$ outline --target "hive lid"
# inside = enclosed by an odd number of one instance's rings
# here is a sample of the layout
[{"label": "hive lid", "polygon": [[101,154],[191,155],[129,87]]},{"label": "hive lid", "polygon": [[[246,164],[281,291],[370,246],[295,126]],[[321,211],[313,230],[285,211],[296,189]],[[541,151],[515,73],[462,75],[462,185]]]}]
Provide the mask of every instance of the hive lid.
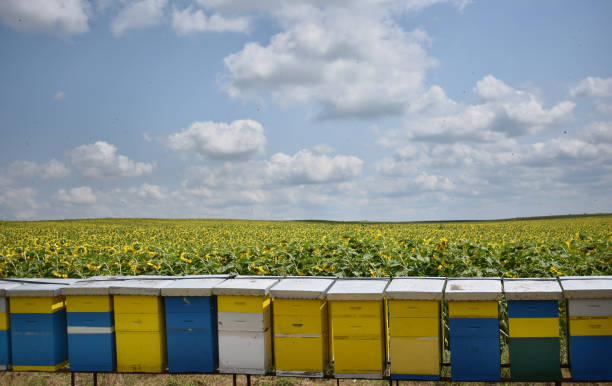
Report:
[{"label": "hive lid", "polygon": [[391,282],[387,287],[385,291],[385,297],[388,299],[395,299],[399,300],[403,299],[408,300],[441,300],[446,279],[447,278],[433,277],[413,277],[409,278],[405,277],[400,277],[396,278],[393,278]]},{"label": "hive lid", "polygon": [[213,294],[216,295],[252,296],[264,296],[268,294],[271,287],[278,282],[278,279],[272,278],[232,278],[234,279],[229,279],[221,283],[213,288]]},{"label": "hive lid", "polygon": [[115,295],[129,295],[152,296],[160,296],[161,288],[171,284],[175,279],[170,278],[164,279],[158,279],[160,280],[146,279],[124,280],[110,286],[110,294]]},{"label": "hive lid", "polygon": [[0,297],[2,297],[6,296],[6,290],[12,288],[22,285],[22,283],[20,282],[16,282],[8,280],[0,280]]},{"label": "hive lid", "polygon": [[304,277],[298,278],[292,277],[290,278],[284,278],[273,287],[270,291],[272,297],[279,298],[317,299],[324,299],[327,291],[334,282],[335,279],[331,278],[315,277]]},{"label": "hive lid", "polygon": [[87,279],[85,280],[78,281],[68,286],[61,288],[61,294],[65,296],[106,296],[110,295],[110,287],[121,285],[125,281],[119,280],[111,280]]},{"label": "hive lid", "polygon": [[383,299],[384,291],[389,281],[387,278],[375,278],[371,279],[365,278],[345,278],[341,279],[338,279],[327,292],[327,300],[379,300]]},{"label": "hive lid", "polygon": [[589,299],[612,298],[612,277],[608,276],[595,276],[591,277],[560,277],[561,284],[565,298],[570,299]]},{"label": "hive lid", "polygon": [[202,277],[200,278],[193,278],[176,280],[161,289],[161,296],[211,296],[213,287],[225,281],[226,279],[222,277]]},{"label": "hive lid", "polygon": [[445,290],[445,298],[450,301],[485,301],[500,300],[502,296],[502,283],[500,278],[480,278],[476,279],[472,278],[448,278]]},{"label": "hive lid", "polygon": [[57,296],[61,294],[60,289],[78,281],[78,279],[48,279],[44,278],[38,279],[27,279],[18,279],[23,280],[23,284],[18,286],[6,289],[6,295],[10,297],[46,297]]},{"label": "hive lid", "polygon": [[556,278],[516,278],[508,279],[504,278],[503,280],[505,297],[508,301],[521,300],[558,300],[562,298],[562,290]]}]

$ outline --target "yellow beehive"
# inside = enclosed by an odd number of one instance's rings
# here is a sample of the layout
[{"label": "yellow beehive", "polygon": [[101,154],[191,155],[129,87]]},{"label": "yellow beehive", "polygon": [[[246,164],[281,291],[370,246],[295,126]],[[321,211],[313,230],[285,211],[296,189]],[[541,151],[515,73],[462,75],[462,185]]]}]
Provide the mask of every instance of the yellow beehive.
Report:
[{"label": "yellow beehive", "polygon": [[161,287],[168,285],[172,280],[127,280],[121,284],[110,287],[110,292],[114,297],[114,310],[117,358],[117,372],[146,372],[157,373],[165,371],[167,367],[166,344],[165,323],[163,301],[161,297]]},{"label": "yellow beehive", "polygon": [[329,364],[327,305],[325,294],[335,279],[325,278],[288,278],[282,280],[270,290],[273,299],[275,364],[277,375],[317,377],[323,377]]},{"label": "yellow beehive", "polygon": [[385,368],[386,356],[385,333],[383,305],[383,293],[388,281],[387,279],[338,279],[328,291],[327,298],[330,308],[331,330],[331,343],[333,347],[334,374],[335,378],[382,378]]},{"label": "yellow beehive", "polygon": [[437,380],[440,376],[441,342],[440,303],[445,282],[445,278],[394,278],[384,293],[388,303],[390,366],[391,379]]}]

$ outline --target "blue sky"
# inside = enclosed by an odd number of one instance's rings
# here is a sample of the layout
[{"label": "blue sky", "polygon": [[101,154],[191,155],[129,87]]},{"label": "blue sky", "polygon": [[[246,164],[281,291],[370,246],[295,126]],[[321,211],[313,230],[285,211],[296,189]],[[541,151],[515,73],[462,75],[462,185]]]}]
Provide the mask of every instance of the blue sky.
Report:
[{"label": "blue sky", "polygon": [[226,0],[29,0],[3,0],[0,9],[0,219],[43,219],[100,217],[142,217],[372,220],[383,221],[500,218],[575,213],[612,212],[612,8],[610,1],[358,0],[354,1]]}]

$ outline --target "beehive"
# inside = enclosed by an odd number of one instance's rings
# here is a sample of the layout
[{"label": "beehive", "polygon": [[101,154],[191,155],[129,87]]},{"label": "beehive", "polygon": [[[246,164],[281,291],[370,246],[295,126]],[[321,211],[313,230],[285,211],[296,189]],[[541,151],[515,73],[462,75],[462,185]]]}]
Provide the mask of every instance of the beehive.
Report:
[{"label": "beehive", "polygon": [[10,327],[9,306],[6,296],[6,289],[13,288],[21,285],[21,283],[8,281],[2,281],[0,284],[0,370],[5,370],[10,369],[11,365]]},{"label": "beehive", "polygon": [[451,379],[458,381],[500,381],[501,375],[498,306],[502,293],[502,287],[500,278],[482,278],[478,279],[448,279],[445,290],[445,296],[448,302],[450,325]]},{"label": "beehive", "polygon": [[560,343],[559,332],[559,306],[558,302],[562,297],[562,292],[557,280],[550,278],[546,279],[503,279],[504,289],[508,306],[510,365],[512,380],[523,381],[561,381]]},{"label": "beehive", "polygon": [[213,294],[217,295],[219,358],[219,372],[226,373],[263,374],[271,370],[272,362],[271,318],[269,289],[278,282],[278,279],[263,278],[235,278],[227,280],[213,288]]},{"label": "beehive", "polygon": [[117,358],[117,372],[144,372],[157,373],[165,371],[167,367],[164,305],[161,296],[161,288],[171,283],[171,280],[138,279],[128,280],[110,287],[110,292],[113,297]]},{"label": "beehive", "polygon": [[41,279],[36,281],[30,280],[20,286],[7,289],[6,293],[10,300],[11,352],[13,367],[13,371],[57,371],[68,363],[67,348],[65,299],[60,293],[60,288],[76,281],[71,279]]},{"label": "beehive", "polygon": [[212,293],[212,288],[226,279],[221,277],[202,277],[195,279],[185,279],[177,280],[161,289],[161,294],[164,298],[166,321],[166,331],[168,366],[169,372],[215,372],[218,366],[217,299]]},{"label": "beehive", "polygon": [[565,297],[568,301],[569,327],[569,356],[572,379],[582,381],[612,381],[612,277],[561,277],[561,284]]},{"label": "beehive", "polygon": [[294,376],[323,377],[329,365],[328,326],[328,313],[325,295],[327,291],[334,282],[333,278],[287,278],[282,280],[270,290],[273,301],[273,320],[275,364],[277,375]]},{"label": "beehive", "polygon": [[328,291],[327,298],[330,308],[331,330],[331,339],[334,367],[334,377],[339,378],[382,378],[384,374],[386,358],[385,347],[383,300],[384,291],[389,279],[338,279]]},{"label": "beehive", "polygon": [[68,353],[71,371],[111,372],[116,370],[116,351],[113,304],[112,296],[110,294],[110,286],[122,283],[118,281],[98,279],[100,280],[88,280],[80,281],[61,289],[61,293],[66,297],[68,346]]},{"label": "beehive", "polygon": [[391,379],[406,380],[440,380],[441,344],[441,301],[445,282],[445,278],[394,278],[385,291],[388,307],[390,362],[390,373]]}]

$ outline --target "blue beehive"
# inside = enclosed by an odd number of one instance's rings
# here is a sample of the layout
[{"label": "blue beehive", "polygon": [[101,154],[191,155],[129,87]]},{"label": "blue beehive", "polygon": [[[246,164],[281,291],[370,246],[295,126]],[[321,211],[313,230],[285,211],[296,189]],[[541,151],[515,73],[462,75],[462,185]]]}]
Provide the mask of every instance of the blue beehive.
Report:
[{"label": "blue beehive", "polygon": [[498,304],[502,293],[501,280],[497,278],[482,278],[478,279],[449,279],[446,286],[445,295],[449,305],[450,327],[451,379],[459,381],[499,381],[501,377],[500,344],[499,339]]},{"label": "blue beehive", "polygon": [[11,353],[14,371],[56,371],[67,363],[66,312],[64,302],[64,297],[60,295],[60,288],[76,281],[69,279],[41,279],[41,281],[26,283],[20,286],[5,290],[10,299],[11,349]]},{"label": "blue beehive", "polygon": [[165,304],[168,368],[169,372],[213,372],[217,369],[218,363],[217,303],[216,296],[212,296],[212,288],[225,280],[225,277],[204,277],[197,279],[186,279],[178,280],[161,289],[161,293],[164,298]]},{"label": "blue beehive", "polygon": [[71,371],[113,372],[116,368],[116,351],[114,327],[113,301],[108,288],[118,281],[106,280],[94,280],[90,279],[75,283],[70,286],[62,288],[61,292],[66,298],[68,345],[68,353]]},{"label": "blue beehive", "polygon": [[6,281],[0,282],[0,370],[5,370],[10,369],[11,365],[10,331],[9,306],[6,297],[6,289],[12,288],[21,285],[21,283]]},{"label": "blue beehive", "polygon": [[561,277],[561,283],[565,297],[568,301],[569,327],[569,355],[571,375],[573,380],[586,381],[612,381],[612,277]]}]

